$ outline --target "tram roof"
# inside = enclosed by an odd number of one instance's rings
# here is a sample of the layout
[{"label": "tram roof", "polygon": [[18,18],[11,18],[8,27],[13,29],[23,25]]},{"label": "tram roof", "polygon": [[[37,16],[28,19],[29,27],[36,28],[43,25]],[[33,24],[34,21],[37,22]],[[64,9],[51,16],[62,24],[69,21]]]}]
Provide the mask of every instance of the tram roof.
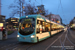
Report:
[{"label": "tram roof", "polygon": [[[44,16],[39,14],[35,14],[31,15],[26,15],[29,17],[38,18],[42,18],[47,21],[47,20],[51,22],[52,23],[59,25],[60,25],[62,24],[59,24],[50,20]],[[23,17],[19,17],[21,18],[19,19],[26,18],[26,16],[21,16]],[[64,25],[62,25],[62,26],[63,26]]]}]

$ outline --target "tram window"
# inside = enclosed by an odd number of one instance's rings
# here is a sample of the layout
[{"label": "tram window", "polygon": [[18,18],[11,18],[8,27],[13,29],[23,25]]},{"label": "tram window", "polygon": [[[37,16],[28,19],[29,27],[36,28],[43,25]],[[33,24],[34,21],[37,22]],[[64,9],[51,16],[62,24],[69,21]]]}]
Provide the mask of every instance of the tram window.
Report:
[{"label": "tram window", "polygon": [[48,23],[48,31],[52,30],[50,28],[50,23]]},{"label": "tram window", "polygon": [[50,23],[44,22],[42,22],[42,32],[46,32],[50,31]]},{"label": "tram window", "polygon": [[40,29],[38,27],[37,29],[37,33],[40,33]]},{"label": "tram window", "polygon": [[42,32],[45,32],[45,22],[42,22]]},{"label": "tram window", "polygon": [[55,30],[59,30],[59,28],[57,24],[52,24],[52,29],[50,30],[54,31]]},{"label": "tram window", "polygon": [[45,23],[45,31],[47,32],[51,30],[48,28],[50,28],[50,24],[49,23]]},{"label": "tram window", "polygon": [[37,24],[39,24],[39,20],[37,20]]},{"label": "tram window", "polygon": [[43,21],[37,20],[37,24],[41,24],[40,25],[43,23],[41,22]]},{"label": "tram window", "polygon": [[51,31],[55,30],[54,29],[54,24],[52,23],[51,27]]},{"label": "tram window", "polygon": [[36,29],[36,33],[40,33],[39,21],[40,20],[37,20],[37,24],[36,27],[37,25]]},{"label": "tram window", "polygon": [[37,20],[37,29],[36,27],[37,31],[35,32],[40,33],[42,32],[41,28],[42,30],[42,21]]}]

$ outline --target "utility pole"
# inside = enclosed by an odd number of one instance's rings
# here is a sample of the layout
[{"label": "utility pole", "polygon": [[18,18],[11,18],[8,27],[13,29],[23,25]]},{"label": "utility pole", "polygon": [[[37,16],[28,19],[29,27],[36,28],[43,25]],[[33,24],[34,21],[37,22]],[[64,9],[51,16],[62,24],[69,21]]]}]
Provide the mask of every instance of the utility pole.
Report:
[{"label": "utility pole", "polygon": [[19,0],[20,4],[20,18],[21,16],[21,0]]},{"label": "utility pole", "polygon": [[1,0],[0,1],[0,16],[1,14]]},{"label": "utility pole", "polygon": [[25,0],[19,0],[20,4],[20,17],[23,16],[23,12],[24,6],[23,5]]},{"label": "utility pole", "polygon": [[22,4],[22,17],[23,15],[23,2]]},{"label": "utility pole", "polygon": [[24,16],[24,11],[23,10],[25,7],[24,8],[25,0],[22,0],[22,16]]},{"label": "utility pole", "polygon": [[50,21],[51,18],[51,14],[50,12],[49,19]]}]

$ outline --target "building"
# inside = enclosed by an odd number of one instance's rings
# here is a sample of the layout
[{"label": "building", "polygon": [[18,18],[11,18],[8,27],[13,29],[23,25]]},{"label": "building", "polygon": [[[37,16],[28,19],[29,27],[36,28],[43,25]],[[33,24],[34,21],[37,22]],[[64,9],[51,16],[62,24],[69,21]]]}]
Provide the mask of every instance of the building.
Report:
[{"label": "building", "polygon": [[68,25],[72,26],[70,25],[75,24],[75,16],[70,22],[71,23]]},{"label": "building", "polygon": [[18,26],[19,18],[10,18],[6,20],[6,25],[8,29],[14,29],[18,28]]},{"label": "building", "polygon": [[0,23],[3,23],[3,27],[7,26],[5,24],[5,16],[1,15],[0,16]]},{"label": "building", "polygon": [[4,24],[5,20],[5,16],[1,15],[0,16],[0,22],[3,22]]},{"label": "building", "polygon": [[55,15],[55,21],[60,24],[62,23],[62,20],[60,16],[59,15]]},{"label": "building", "polygon": [[50,14],[45,17],[49,18],[52,22],[53,21],[57,23],[62,24],[62,20],[60,16],[58,15],[52,14]]},{"label": "building", "polygon": [[38,8],[38,14],[46,15],[45,14],[44,5],[37,6]]}]

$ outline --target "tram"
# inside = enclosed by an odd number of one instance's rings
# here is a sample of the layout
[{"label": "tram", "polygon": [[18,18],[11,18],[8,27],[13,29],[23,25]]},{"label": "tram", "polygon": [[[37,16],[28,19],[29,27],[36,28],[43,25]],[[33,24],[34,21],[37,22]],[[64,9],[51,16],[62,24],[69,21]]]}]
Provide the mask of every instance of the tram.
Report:
[{"label": "tram", "polygon": [[56,23],[47,19],[47,18],[41,15],[28,15],[26,16],[20,17],[19,22],[19,26],[18,31],[17,38],[19,42],[25,42],[36,43],[52,36],[53,36],[53,35],[58,33],[59,32],[63,31],[64,30],[64,26]]}]

